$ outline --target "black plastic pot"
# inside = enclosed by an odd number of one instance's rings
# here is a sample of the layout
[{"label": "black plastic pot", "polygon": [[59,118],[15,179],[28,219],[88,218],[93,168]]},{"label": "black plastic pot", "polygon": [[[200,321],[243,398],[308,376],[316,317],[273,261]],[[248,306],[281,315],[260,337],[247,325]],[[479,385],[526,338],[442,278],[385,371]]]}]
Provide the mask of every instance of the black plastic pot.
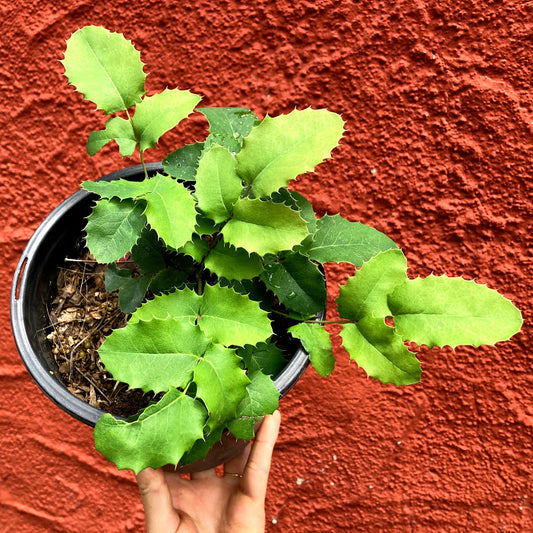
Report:
[{"label": "black plastic pot", "polygon": [[[40,388],[53,402],[66,412],[80,421],[93,427],[104,412],[84,402],[69,392],[65,384],[61,379],[46,335],[50,324],[46,307],[54,295],[59,267],[64,265],[64,259],[74,253],[82,235],[86,219],[97,196],[84,190],[79,190],[58,206],[39,226],[28,243],[21,257],[15,272],[11,295],[11,318],[13,333],[20,356],[29,373]],[[290,390],[303,374],[309,362],[307,353],[300,347],[274,381],[282,397]],[[188,471],[205,469],[222,463],[235,455],[243,446],[227,435],[231,450],[227,445],[216,447],[221,449],[216,457],[188,466]],[[139,181],[145,177],[141,165],[137,165],[108,174],[100,179],[108,181],[119,179]],[[159,163],[147,164],[148,173],[152,175],[163,169]]]}]

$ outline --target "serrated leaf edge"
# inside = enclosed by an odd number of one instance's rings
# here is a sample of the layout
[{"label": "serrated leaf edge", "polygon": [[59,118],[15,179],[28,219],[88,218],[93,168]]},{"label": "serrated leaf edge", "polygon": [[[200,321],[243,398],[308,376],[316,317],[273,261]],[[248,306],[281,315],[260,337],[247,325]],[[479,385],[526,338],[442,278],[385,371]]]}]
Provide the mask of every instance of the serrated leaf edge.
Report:
[{"label": "serrated leaf edge", "polygon": [[[84,92],[79,90],[77,86],[73,83],[71,83],[66,73],[66,68],[64,63],[66,59],[64,52],[63,57],[64,58],[59,60],[65,70],[63,74],[68,80],[68,84],[73,86],[75,91],[81,94],[85,100],[94,104],[95,104],[97,110],[101,110],[107,115],[109,115],[120,112],[120,111],[108,113],[103,109],[98,107],[98,105],[88,98],[86,96]],[[144,71],[145,63],[142,62],[141,57],[140,51],[135,48],[132,40],[126,39],[124,35],[118,32],[113,32],[104,28],[111,34],[116,34],[122,36],[132,47],[138,55],[138,58],[141,65],[141,68],[145,77],[145,81],[147,75]],[[146,88],[143,94],[139,96],[139,100],[136,104],[140,102],[142,98],[146,93]],[[77,31],[72,32],[67,41],[75,34],[79,30],[75,30]],[[129,108],[125,107],[121,110],[124,111]]]},{"label": "serrated leaf edge", "polygon": [[[478,348],[481,346],[488,346],[493,347],[502,342],[506,342],[520,332],[524,322],[523,311],[517,307],[511,299],[506,297],[497,290],[490,288],[487,284],[475,282],[475,279],[467,279],[462,276],[447,276],[446,274],[438,275],[430,274],[426,277],[418,276],[414,278],[409,278],[405,281],[413,281],[420,279],[434,278],[437,279],[441,278],[452,279],[461,279],[465,282],[484,287],[489,291],[496,293],[510,302],[517,310],[520,314],[520,318],[521,320],[519,329],[514,333],[505,339],[501,339],[492,344],[481,343],[477,344],[449,344],[445,343],[441,345],[434,344],[430,345],[424,344],[418,346],[426,346],[431,349],[435,347],[442,349],[446,347],[451,348],[454,353],[458,347],[469,347]],[[412,342],[408,338],[396,332],[397,335],[401,337],[404,342]],[[394,315],[390,316],[394,319]]]}]

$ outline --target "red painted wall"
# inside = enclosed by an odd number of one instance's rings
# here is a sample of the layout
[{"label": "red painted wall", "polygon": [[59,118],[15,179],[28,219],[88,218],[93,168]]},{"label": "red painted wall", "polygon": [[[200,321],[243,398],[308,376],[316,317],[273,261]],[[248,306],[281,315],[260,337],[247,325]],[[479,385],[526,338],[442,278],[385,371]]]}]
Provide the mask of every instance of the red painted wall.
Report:
[{"label": "red painted wall", "polygon": [[[177,86],[205,95],[205,105],[250,107],[262,116],[312,106],[343,112],[348,132],[334,159],[321,166],[317,176],[303,176],[295,187],[309,195],[319,210],[372,224],[399,242],[411,263],[410,275],[445,274],[474,278],[500,290],[524,311],[525,329],[511,342],[494,348],[422,351],[423,382],[401,389],[369,381],[337,345],[338,367],[329,379],[320,379],[310,370],[282,403],[283,427],[276,450],[267,504],[268,532],[386,531],[390,532],[533,531],[532,482],[533,423],[530,285],[533,264],[531,226],[533,3],[522,0],[348,0],[280,1],[194,0],[84,2],[80,0],[17,0],[1,3],[0,123],[1,288],[0,385],[0,532],[122,532],[143,530],[142,509],[132,474],[118,471],[93,450],[91,430],[68,417],[42,395],[21,366],[9,329],[9,282],[23,246],[43,217],[85,179],[95,178],[124,164],[113,146],[91,159],[84,153],[87,134],[103,125],[103,118],[67,86],[59,62],[66,38],[78,27],[95,23],[126,34],[142,51],[151,91]],[[166,136],[151,159],[155,161],[177,144],[202,138],[206,124],[198,115],[191,126]],[[333,299],[336,285],[348,272],[329,268]]]}]

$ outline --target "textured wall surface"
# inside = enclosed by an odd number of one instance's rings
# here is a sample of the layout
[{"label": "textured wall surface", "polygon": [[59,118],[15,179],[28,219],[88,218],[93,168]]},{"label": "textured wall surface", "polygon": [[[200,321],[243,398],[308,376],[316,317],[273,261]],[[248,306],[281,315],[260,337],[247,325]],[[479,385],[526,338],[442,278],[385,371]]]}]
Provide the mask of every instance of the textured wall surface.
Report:
[{"label": "textured wall surface", "polygon": [[[176,86],[204,95],[205,105],[250,107],[261,116],[312,106],[343,113],[348,131],[334,159],[319,167],[317,176],[302,176],[294,187],[309,196],[320,213],[341,213],[347,218],[375,225],[399,243],[411,264],[410,275],[444,274],[474,278],[501,291],[524,311],[525,329],[511,341],[493,348],[422,351],[423,381],[413,387],[395,388],[369,380],[336,345],[337,367],[331,378],[321,380],[310,369],[282,404],[283,425],[275,455],[267,503],[268,532],[386,531],[391,532],[533,532],[533,426],[530,286],[533,268],[531,228],[533,129],[533,3],[529,0],[304,0],[284,1],[190,0],[89,2],[85,0],[16,0],[1,3],[0,115],[1,297],[0,379],[0,532],[26,533],[56,532],[115,533],[143,530],[143,514],[133,476],[110,465],[93,448],[91,430],[70,418],[43,396],[22,367],[9,329],[9,291],[12,273],[25,244],[41,220],[83,180],[96,178],[124,165],[113,145],[91,159],[84,150],[88,132],[103,126],[103,116],[66,85],[60,62],[66,37],[83,24],[99,24],[124,33],[143,52],[150,92]],[[202,138],[207,128],[203,118],[195,115],[191,126],[166,135],[149,160],[158,160],[177,144]],[[334,300],[337,283],[349,273],[341,267],[327,269]]]}]

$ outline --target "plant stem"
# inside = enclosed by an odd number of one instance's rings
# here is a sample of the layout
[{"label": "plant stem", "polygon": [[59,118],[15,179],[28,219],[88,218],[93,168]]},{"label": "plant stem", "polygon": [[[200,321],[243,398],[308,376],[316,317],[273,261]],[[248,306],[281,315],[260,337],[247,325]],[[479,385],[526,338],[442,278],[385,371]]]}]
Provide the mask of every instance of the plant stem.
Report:
[{"label": "plant stem", "polygon": [[140,159],[144,172],[146,180],[147,179],[149,178],[145,163],[143,153],[144,152],[140,151]]},{"label": "plant stem", "polygon": [[147,179],[149,178],[144,159],[143,151],[141,151],[140,146],[140,145],[132,118],[127,109],[126,110],[126,114],[132,128],[136,142],[139,148],[140,159],[143,169],[146,180]]},{"label": "plant stem", "polygon": [[200,271],[196,272],[197,282],[197,294],[201,296],[203,294],[203,290],[202,275]]},{"label": "plant stem", "polygon": [[304,323],[317,324],[315,323],[322,324],[346,324],[355,323],[355,321],[344,319],[346,320],[308,320],[304,321]]},{"label": "plant stem", "polygon": [[[355,322],[347,319],[335,320],[320,320],[311,319],[307,320],[304,320],[303,323],[317,324],[338,324],[355,323]],[[269,312],[291,319],[295,318],[287,314],[276,310],[272,310]]]}]

